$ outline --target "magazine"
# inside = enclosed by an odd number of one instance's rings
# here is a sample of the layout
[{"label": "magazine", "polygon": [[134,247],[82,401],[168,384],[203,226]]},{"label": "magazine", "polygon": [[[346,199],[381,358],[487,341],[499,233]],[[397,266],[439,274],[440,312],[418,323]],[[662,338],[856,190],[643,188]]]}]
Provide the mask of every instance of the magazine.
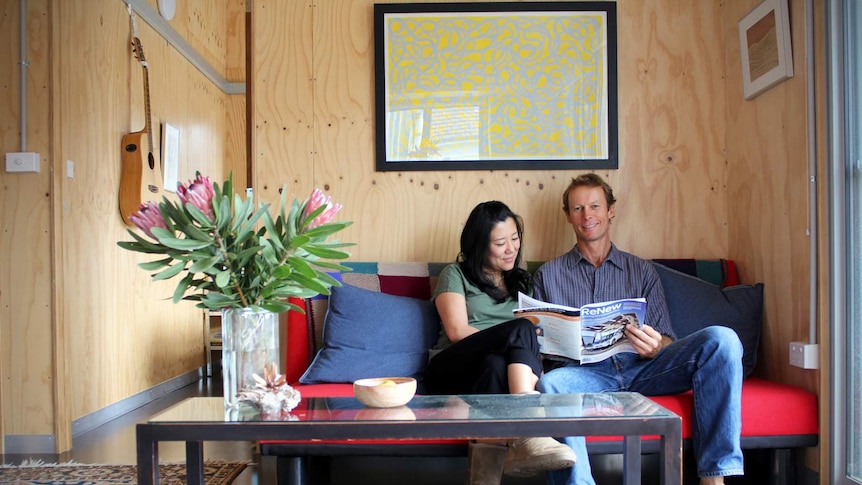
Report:
[{"label": "magazine", "polygon": [[519,308],[513,310],[513,316],[527,318],[536,326],[540,350],[544,354],[564,357],[584,363],[595,363],[621,352],[636,352],[624,333],[625,326],[630,323],[638,324],[639,329],[643,327],[647,303],[644,298],[626,299],[590,304],[577,308],[543,302],[519,292]]}]

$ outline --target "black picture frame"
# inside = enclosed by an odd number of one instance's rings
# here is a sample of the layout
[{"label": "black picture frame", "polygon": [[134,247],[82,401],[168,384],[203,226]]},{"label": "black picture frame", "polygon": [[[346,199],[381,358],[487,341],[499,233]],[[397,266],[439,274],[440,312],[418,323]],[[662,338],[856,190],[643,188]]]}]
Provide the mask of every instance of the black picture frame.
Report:
[{"label": "black picture frame", "polygon": [[617,29],[616,2],[493,2],[489,3],[403,3],[374,5],[376,160],[376,171],[618,169]]}]

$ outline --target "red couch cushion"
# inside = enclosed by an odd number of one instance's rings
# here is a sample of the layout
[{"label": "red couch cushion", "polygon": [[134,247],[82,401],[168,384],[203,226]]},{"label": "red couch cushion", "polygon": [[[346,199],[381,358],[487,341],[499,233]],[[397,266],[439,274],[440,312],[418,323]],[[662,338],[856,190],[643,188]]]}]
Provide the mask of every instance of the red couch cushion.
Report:
[{"label": "red couch cushion", "polygon": [[[286,315],[286,347],[285,352],[286,366],[284,372],[288,382],[293,383],[297,382],[307,368],[311,361],[312,355],[312,346],[308,328],[308,322],[305,314],[295,311],[288,311]],[[290,302],[307,311],[307,300],[298,298],[289,298]]]},{"label": "red couch cushion", "polygon": [[817,397],[814,393],[795,387],[759,378],[753,377],[744,381],[742,399],[743,423],[742,436],[762,436],[819,434],[818,411]]},{"label": "red couch cushion", "polygon": [[352,397],[354,396],[352,384],[346,383],[328,383],[324,384],[312,384],[308,385],[298,384],[290,384],[293,388],[299,391],[302,397]]},{"label": "red couch cushion", "polygon": [[[753,377],[743,381],[742,396],[742,437],[793,435],[816,435],[820,432],[817,420],[817,399],[815,394],[796,387]],[[684,440],[692,437],[691,421],[693,400],[693,395],[690,391],[685,393],[662,396],[652,396],[651,399],[667,409],[682,417],[682,434]],[[588,441],[598,441],[621,438],[616,437],[589,437]],[[651,436],[644,439],[657,439],[659,436]],[[783,412],[775,412],[779,408]]]}]

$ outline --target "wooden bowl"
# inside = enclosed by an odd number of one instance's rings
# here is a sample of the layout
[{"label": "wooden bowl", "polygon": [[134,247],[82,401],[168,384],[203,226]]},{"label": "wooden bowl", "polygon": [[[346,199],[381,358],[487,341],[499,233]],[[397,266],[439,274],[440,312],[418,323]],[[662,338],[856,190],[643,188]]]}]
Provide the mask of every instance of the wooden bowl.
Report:
[{"label": "wooden bowl", "polygon": [[388,408],[402,406],[411,400],[415,393],[417,384],[415,378],[399,377],[383,377],[379,378],[360,379],[354,382],[353,387],[355,395],[360,402],[367,406],[377,408]]},{"label": "wooden bowl", "polygon": [[355,419],[360,420],[388,420],[411,421],[415,421],[416,417],[413,410],[405,406],[397,406],[399,407],[378,408],[366,407],[358,411]]}]

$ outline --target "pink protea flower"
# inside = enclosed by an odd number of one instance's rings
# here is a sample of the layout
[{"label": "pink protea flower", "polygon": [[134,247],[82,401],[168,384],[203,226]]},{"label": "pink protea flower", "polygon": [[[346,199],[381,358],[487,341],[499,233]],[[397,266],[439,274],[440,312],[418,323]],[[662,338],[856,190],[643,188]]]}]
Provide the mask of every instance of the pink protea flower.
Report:
[{"label": "pink protea flower", "polygon": [[179,197],[184,204],[191,204],[200,210],[212,221],[215,219],[212,202],[214,195],[214,191],[212,182],[209,177],[205,177],[198,173],[195,179],[189,181],[187,186],[179,185],[177,191]]},{"label": "pink protea flower", "polygon": [[146,203],[141,205],[138,212],[130,216],[130,220],[140,229],[152,239],[158,240],[152,233],[152,228],[155,227],[167,228],[166,224],[157,204],[151,200]]},{"label": "pink protea flower", "polygon": [[304,220],[321,206],[327,206],[327,208],[308,224],[308,228],[311,229],[333,221],[335,216],[342,207],[342,204],[333,203],[330,196],[326,195],[319,189],[315,188],[308,200],[304,209],[302,219]]}]

